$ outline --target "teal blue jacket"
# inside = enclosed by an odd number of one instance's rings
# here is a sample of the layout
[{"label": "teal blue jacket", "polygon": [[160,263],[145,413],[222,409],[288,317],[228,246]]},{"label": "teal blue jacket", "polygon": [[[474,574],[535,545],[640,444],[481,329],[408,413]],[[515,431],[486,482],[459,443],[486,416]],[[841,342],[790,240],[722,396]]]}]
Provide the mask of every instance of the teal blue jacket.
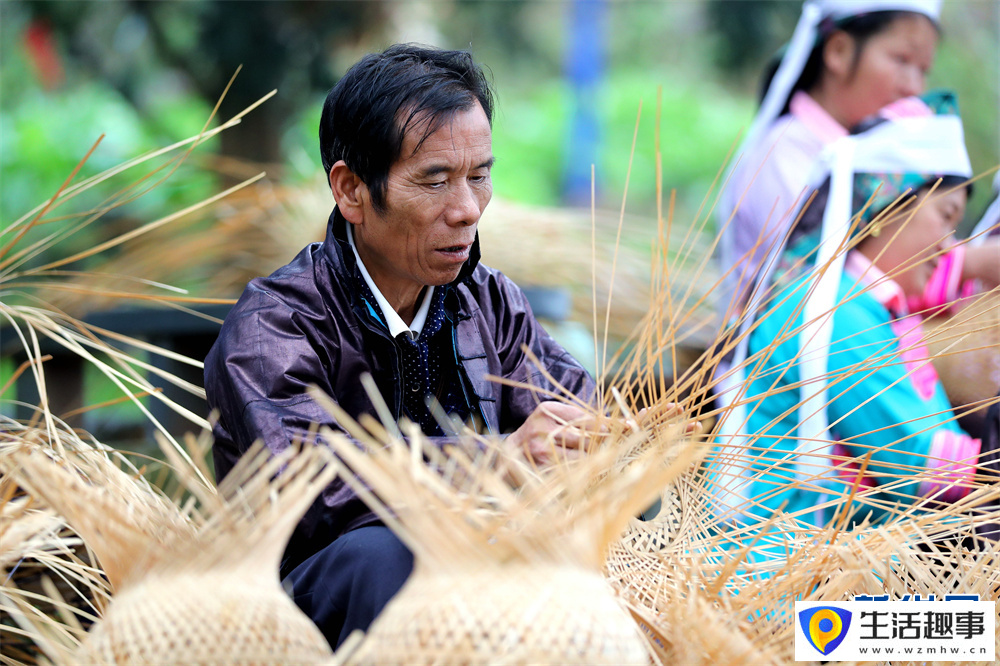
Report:
[{"label": "teal blue jacket", "polygon": [[[792,283],[772,301],[773,305],[750,336],[748,374],[752,374],[746,393],[748,422],[741,432],[751,434],[747,441],[752,450],[752,462],[740,477],[752,476],[743,493],[756,504],[746,507],[743,518],[751,524],[782,510],[818,527],[831,518],[835,509],[817,510],[815,506],[849,492],[856,479],[861,458],[871,455],[862,483],[874,491],[863,501],[852,504],[852,517],[882,519],[893,506],[913,504],[932,492],[952,499],[967,493],[960,480],[973,471],[968,464],[951,465],[955,461],[973,461],[979,452],[979,441],[968,437],[955,423],[951,406],[935,374],[930,378],[933,384],[919,391],[910,366],[904,361],[890,311],[869,293],[859,290],[852,275],[844,274],[839,289],[828,359],[827,415],[833,437],[840,442],[836,452],[847,457],[835,460],[823,480],[796,485],[798,404],[810,387],[800,392],[798,329],[802,326],[801,304],[809,285],[807,277]],[[763,539],[756,549],[784,554],[779,534],[756,534]],[[953,469],[952,475],[938,485],[928,479],[929,470]],[[926,380],[933,366],[918,373]],[[761,362],[758,371],[750,373],[755,361]]]}]

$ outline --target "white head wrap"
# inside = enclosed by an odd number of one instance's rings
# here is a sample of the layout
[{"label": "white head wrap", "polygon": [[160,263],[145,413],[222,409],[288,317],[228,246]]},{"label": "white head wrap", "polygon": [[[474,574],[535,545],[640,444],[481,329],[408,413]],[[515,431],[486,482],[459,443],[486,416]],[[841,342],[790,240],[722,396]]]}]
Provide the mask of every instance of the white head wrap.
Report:
[{"label": "white head wrap", "polygon": [[[965,145],[961,119],[955,114],[901,119],[881,124],[862,134],[844,138],[834,143],[820,160],[829,167],[830,191],[824,214],[816,266],[828,266],[816,278],[816,286],[803,308],[804,327],[800,333],[800,375],[804,385],[817,387],[813,393],[805,398],[799,408],[799,448],[816,449],[815,440],[831,440],[826,412],[827,396],[825,377],[838,289],[846,254],[844,249],[851,227],[854,175],[858,173],[928,173],[971,178],[973,172]],[[818,459],[807,466],[815,470]]]}]

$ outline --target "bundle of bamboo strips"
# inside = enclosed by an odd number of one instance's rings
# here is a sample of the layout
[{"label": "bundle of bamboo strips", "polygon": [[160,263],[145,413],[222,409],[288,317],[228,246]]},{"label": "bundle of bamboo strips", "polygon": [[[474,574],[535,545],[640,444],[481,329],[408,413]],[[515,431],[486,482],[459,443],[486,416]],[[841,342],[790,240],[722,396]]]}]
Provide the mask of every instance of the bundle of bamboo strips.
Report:
[{"label": "bundle of bamboo strips", "polygon": [[[146,279],[140,269],[112,275],[71,270],[77,264],[134,240],[146,238],[257,180],[259,176],[195,205],[119,235],[88,250],[40,262],[39,257],[121,205],[143,195],[167,179],[202,141],[236,124],[254,105],[213,130],[206,127],[197,135],[74,184],[74,178],[100,139],[50,200],[4,228],[0,256],[0,320],[20,343],[27,360],[0,387],[2,397],[19,381],[34,381],[40,400],[31,419],[19,422],[5,417],[0,425],[0,561],[4,569],[0,660],[9,664],[34,662],[40,650],[59,664],[139,659],[161,662],[165,654],[176,654],[179,663],[212,660],[211,651],[253,660],[327,659],[330,651],[323,638],[282,592],[277,580],[277,560],[297,515],[330,478],[324,451],[304,454],[284,481],[270,481],[277,468],[262,455],[246,462],[241,479],[255,490],[239,489],[219,496],[202,461],[206,448],[197,448],[194,457],[156,420],[142,399],[150,395],[201,428],[209,426],[203,415],[190,412],[155,389],[146,375],[153,374],[196,395],[204,390],[136,357],[136,350],[195,365],[200,363],[143,341],[87,325],[66,311],[106,299],[147,301],[181,309],[212,300],[178,294],[178,289]],[[154,425],[178,490],[203,501],[202,510],[164,495],[128,459],[69,426],[49,405],[43,344],[46,340],[82,358],[103,373]],[[119,191],[94,209],[68,214],[61,209],[94,184],[127,179]],[[205,596],[222,577],[242,600],[216,594],[202,600],[204,615],[198,624],[198,594]],[[227,640],[225,620],[235,608],[244,615]],[[198,646],[189,630],[201,632],[206,641]],[[33,240],[30,231],[59,229]],[[162,643],[173,632],[175,645],[167,650]],[[155,621],[173,610],[172,623]],[[131,631],[152,631],[139,640]],[[133,177],[134,171],[145,166],[150,170]],[[102,407],[86,404],[79,412]]]},{"label": "bundle of bamboo strips", "polygon": [[[71,611],[82,626],[89,627],[110,594],[104,579],[85,546],[56,511],[33,498],[22,496],[0,502],[0,577],[0,632],[1,654],[5,663],[36,663],[41,653],[30,627],[25,628],[14,619],[16,615],[25,615],[34,624],[56,623],[53,619]],[[0,482],[9,493],[8,482]]]},{"label": "bundle of bamboo strips", "polygon": [[[83,359],[104,374],[121,392],[120,400],[131,401],[163,436],[169,438],[177,451],[184,451],[141,400],[147,395],[200,428],[209,427],[206,418],[165,397],[147,378],[152,374],[196,396],[204,396],[203,388],[160,369],[157,363],[136,358],[142,352],[197,366],[201,363],[133,337],[102,330],[77,318],[97,303],[139,301],[191,312],[190,305],[212,303],[213,299],[188,296],[181,290],[143,276],[147,265],[134,266],[135,272],[102,273],[98,261],[111,250],[163,230],[259,180],[262,174],[198,203],[119,234],[88,249],[41,262],[42,253],[56,254],[62,243],[99,221],[110,211],[139,198],[167,180],[204,141],[240,122],[241,118],[270,96],[273,92],[234,117],[210,130],[215,110],[197,135],[138,157],[75,183],[74,179],[104,138],[99,138],[52,198],[3,228],[0,249],[0,324],[9,329],[3,333],[19,339],[26,360],[0,387],[1,397],[18,381],[34,380],[41,401],[36,415],[46,421],[48,431],[58,438],[54,420],[63,415],[51,413],[42,364],[49,358],[42,352],[43,340]],[[116,185],[121,188],[93,209],[67,212],[78,196],[99,183]],[[97,270],[76,270],[85,260],[98,264]],[[52,230],[33,241],[31,232]]]}]

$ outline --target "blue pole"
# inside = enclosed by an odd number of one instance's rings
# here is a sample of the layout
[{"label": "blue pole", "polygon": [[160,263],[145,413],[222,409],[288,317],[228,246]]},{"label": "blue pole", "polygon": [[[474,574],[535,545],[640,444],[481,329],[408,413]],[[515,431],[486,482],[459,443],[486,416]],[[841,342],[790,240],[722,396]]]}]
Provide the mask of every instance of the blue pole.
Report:
[{"label": "blue pole", "polygon": [[591,194],[591,165],[598,162],[600,143],[600,123],[597,113],[599,88],[604,68],[604,29],[606,4],[605,0],[573,0],[570,4],[569,37],[565,54],[564,70],[572,90],[573,107],[564,167],[563,198],[567,204],[589,206]]}]

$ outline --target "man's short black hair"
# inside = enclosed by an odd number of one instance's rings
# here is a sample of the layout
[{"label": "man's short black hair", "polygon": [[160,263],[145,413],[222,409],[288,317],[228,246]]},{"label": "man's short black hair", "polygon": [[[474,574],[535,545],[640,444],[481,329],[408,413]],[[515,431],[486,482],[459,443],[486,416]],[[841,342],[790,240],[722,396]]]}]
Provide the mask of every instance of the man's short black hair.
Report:
[{"label": "man's short black hair", "polygon": [[493,93],[481,67],[475,63],[468,52],[442,50],[411,44],[396,44],[382,52],[367,55],[349,69],[327,96],[320,121],[319,134],[322,162],[327,175],[337,161],[342,160],[368,187],[376,210],[384,210],[388,175],[391,165],[399,159],[405,134],[416,125],[423,132],[417,146],[458,111],[470,110],[478,101],[492,126],[493,112]]}]

